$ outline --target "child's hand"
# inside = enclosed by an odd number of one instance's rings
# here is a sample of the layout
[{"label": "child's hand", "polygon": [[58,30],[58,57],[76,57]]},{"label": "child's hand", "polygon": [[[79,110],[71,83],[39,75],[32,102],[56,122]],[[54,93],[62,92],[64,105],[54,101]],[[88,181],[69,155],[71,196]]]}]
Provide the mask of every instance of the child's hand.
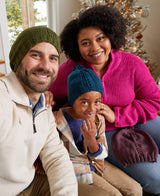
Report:
[{"label": "child's hand", "polygon": [[94,137],[95,139],[96,131],[97,133],[95,122],[92,120],[85,120],[84,122],[83,120],[83,125],[81,125],[81,131],[84,138],[88,141],[93,139]]},{"label": "child's hand", "polygon": [[96,140],[96,134],[97,130],[96,127],[95,122],[94,120],[90,120],[86,119],[88,120],[83,121],[83,123],[80,128],[85,141],[89,149],[89,152],[92,153],[96,153],[99,149],[99,147]]},{"label": "child's hand", "polygon": [[44,93],[46,101],[46,105],[48,108],[49,105],[54,106],[55,104],[53,93],[49,91],[47,91]]},{"label": "child's hand", "polygon": [[104,116],[107,121],[111,123],[114,123],[115,121],[115,114],[113,110],[111,110],[111,109],[108,105],[102,104],[101,103],[101,107],[99,112],[98,113]]}]

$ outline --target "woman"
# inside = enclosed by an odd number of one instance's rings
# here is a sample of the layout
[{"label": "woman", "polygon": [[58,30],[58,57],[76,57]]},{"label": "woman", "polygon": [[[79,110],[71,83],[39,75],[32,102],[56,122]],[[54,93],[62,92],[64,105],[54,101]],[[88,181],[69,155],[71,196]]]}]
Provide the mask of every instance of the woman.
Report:
[{"label": "woman", "polygon": [[160,109],[160,91],[156,85],[154,80],[145,64],[139,58],[132,54],[120,51],[120,48],[125,45],[126,25],[126,21],[116,9],[105,6],[98,6],[89,9],[82,13],[77,19],[73,20],[66,25],[60,36],[62,49],[69,59],[60,66],[58,76],[56,80],[49,90],[53,93],[56,104],[55,110],[63,105],[67,102],[67,77],[72,71],[73,67],[79,64],[91,69],[99,76],[102,82],[104,94],[103,93],[102,101],[105,105],[105,109],[100,113],[106,117],[106,129],[105,133],[108,144],[109,154],[107,158],[108,161],[120,168],[140,183],[145,191],[151,193],[160,195],[160,154],[158,154],[157,162],[146,162],[136,163],[124,168],[115,157],[112,149],[111,140],[113,135],[121,128],[131,126],[142,129],[151,135],[160,150],[160,117],[157,116],[157,113]]}]

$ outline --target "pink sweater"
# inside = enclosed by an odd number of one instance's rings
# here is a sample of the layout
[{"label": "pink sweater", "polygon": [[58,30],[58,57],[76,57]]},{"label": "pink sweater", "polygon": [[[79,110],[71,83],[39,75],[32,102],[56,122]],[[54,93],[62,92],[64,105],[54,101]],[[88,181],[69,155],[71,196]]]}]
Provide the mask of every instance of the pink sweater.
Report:
[{"label": "pink sweater", "polygon": [[[144,123],[148,120],[157,118],[157,113],[160,109],[160,92],[146,65],[139,58],[132,54],[120,51],[116,51],[112,50],[111,55],[111,61],[107,70],[103,76],[101,80],[103,85],[104,95],[103,93],[102,103],[106,104],[112,108],[115,112],[115,123],[110,123],[106,122],[106,131],[114,130],[121,127],[132,126],[138,123]],[[51,86],[49,90],[53,93],[56,102],[58,106],[62,106],[66,102],[67,98],[67,77],[71,72],[74,66],[81,64],[87,67],[92,69],[96,72],[93,66],[84,62],[80,62],[78,63],[71,60],[68,60],[60,66],[57,79]]]}]

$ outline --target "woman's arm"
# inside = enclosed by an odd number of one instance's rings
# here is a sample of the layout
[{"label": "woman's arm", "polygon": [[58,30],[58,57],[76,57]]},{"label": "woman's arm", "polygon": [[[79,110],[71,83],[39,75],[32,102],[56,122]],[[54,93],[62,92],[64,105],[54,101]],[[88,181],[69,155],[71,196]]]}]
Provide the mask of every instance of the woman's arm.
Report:
[{"label": "woman's arm", "polygon": [[[143,123],[144,123],[148,120],[155,119],[157,115],[157,113],[160,109],[160,91],[157,86],[149,71],[149,70],[146,66],[140,59],[136,59],[135,62],[134,66],[134,71],[132,71],[130,77],[134,86],[133,85],[134,95],[133,100],[128,104],[124,105],[123,107],[119,106],[116,106],[113,108],[115,112],[115,125],[116,127],[120,127],[131,126],[137,124],[138,122]],[[125,91],[127,92],[127,88]]]}]

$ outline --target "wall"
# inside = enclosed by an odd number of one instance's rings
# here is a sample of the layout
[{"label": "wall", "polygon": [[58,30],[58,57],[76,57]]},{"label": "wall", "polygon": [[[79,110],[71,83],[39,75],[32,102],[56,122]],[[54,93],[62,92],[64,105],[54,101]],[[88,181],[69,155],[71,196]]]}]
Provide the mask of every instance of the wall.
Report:
[{"label": "wall", "polygon": [[58,29],[60,33],[63,28],[65,24],[66,25],[72,18],[73,20],[72,15],[72,13],[76,12],[80,10],[80,1],[78,0],[58,0],[59,2],[59,29]]},{"label": "wall", "polygon": [[[72,17],[72,13],[74,13],[80,10],[80,1],[78,0],[57,0],[58,3],[57,10],[58,8],[57,12],[58,16],[57,14],[57,26],[56,31],[59,35],[65,25],[71,20],[73,19]],[[64,54],[62,54],[60,60],[61,63],[63,63],[66,59]]]},{"label": "wall", "polygon": [[159,23],[160,17],[160,9],[159,11],[160,5],[160,0],[139,0],[138,3],[138,5],[150,5],[150,13],[149,17],[142,19],[142,24],[147,25],[147,29],[143,32],[144,48],[147,52],[149,58],[150,56],[154,64],[155,62],[156,68],[154,72],[154,78],[157,78],[160,74],[160,37],[159,39],[160,33],[160,21]]}]

